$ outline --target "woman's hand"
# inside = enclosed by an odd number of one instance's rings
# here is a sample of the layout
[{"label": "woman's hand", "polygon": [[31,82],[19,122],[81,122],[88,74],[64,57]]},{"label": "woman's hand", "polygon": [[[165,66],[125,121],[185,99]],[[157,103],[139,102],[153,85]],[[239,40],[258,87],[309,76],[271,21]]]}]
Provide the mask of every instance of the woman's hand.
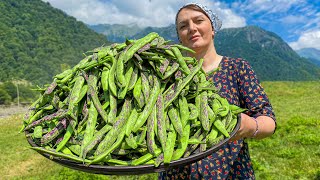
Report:
[{"label": "woman's hand", "polygon": [[231,141],[240,140],[238,139],[248,138],[253,136],[256,129],[256,123],[253,118],[243,113],[241,113],[241,122],[240,127],[236,134],[229,140]]},{"label": "woman's hand", "polygon": [[241,113],[241,122],[240,127],[236,134],[229,141],[233,141],[245,138],[252,138],[261,139],[269,136],[273,134],[275,129],[275,121],[271,118],[267,116],[260,116],[255,119],[243,113]]}]

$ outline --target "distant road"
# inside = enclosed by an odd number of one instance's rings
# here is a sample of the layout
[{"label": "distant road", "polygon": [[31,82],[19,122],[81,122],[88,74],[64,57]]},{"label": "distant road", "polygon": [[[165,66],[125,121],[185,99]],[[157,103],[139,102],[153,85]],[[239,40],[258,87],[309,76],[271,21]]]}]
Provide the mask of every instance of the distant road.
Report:
[{"label": "distant road", "polygon": [[9,116],[18,114],[22,114],[26,113],[26,112],[28,108],[28,106],[19,106],[21,107],[15,106],[0,106],[0,118],[4,118]]}]

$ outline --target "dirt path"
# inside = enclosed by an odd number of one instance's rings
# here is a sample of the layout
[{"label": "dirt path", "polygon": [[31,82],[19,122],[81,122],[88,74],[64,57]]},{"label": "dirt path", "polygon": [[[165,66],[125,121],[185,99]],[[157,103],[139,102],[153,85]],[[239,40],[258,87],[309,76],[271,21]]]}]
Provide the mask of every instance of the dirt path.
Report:
[{"label": "dirt path", "polygon": [[28,108],[29,107],[21,106],[0,106],[0,118],[4,118],[12,115],[18,114],[22,114],[26,113],[26,112]]}]

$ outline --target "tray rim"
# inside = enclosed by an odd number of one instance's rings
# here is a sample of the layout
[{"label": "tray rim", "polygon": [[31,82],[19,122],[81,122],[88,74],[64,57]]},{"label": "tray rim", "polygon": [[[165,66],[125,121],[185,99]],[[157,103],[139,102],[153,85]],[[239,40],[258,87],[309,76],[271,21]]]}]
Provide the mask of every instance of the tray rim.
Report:
[{"label": "tray rim", "polygon": [[[230,132],[230,137],[224,139],[212,147],[205,151],[200,153],[193,154],[185,158],[181,158],[177,160],[172,161],[168,164],[161,163],[157,168],[152,164],[148,165],[128,166],[115,166],[99,165],[93,164],[88,166],[88,165],[59,157],[54,156],[49,154],[37,151],[40,154],[46,158],[66,167],[73,169],[95,174],[114,175],[136,175],[141,174],[156,173],[163,172],[176,167],[183,166],[188,165],[186,164],[191,164],[204,158],[217,151],[227,143],[236,133],[239,130],[241,122],[241,113],[237,115],[237,123],[235,127],[231,133]],[[41,147],[34,143],[31,137],[26,137],[29,144],[34,147]],[[28,131],[25,131],[25,135],[27,135]]]}]

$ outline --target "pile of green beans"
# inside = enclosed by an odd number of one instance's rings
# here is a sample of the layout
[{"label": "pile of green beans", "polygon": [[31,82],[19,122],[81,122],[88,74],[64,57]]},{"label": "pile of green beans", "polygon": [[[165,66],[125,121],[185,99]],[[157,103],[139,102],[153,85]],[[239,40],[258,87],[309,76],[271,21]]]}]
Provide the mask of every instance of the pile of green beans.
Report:
[{"label": "pile of green beans", "polygon": [[183,56],[181,52],[193,53],[193,50],[177,44],[171,44],[156,33],[153,32],[140,39],[136,40],[128,40],[123,43],[100,47],[85,53],[85,58],[72,68],[54,76],[51,84],[39,90],[41,95],[30,107],[24,118],[22,130],[27,132],[27,137],[32,139],[39,147],[30,147],[37,151],[87,164],[120,165],[130,165],[153,164],[157,166],[204,151],[230,136],[237,122],[237,115],[245,110],[234,105],[230,105],[226,99],[220,96],[212,82],[207,81],[205,73],[202,69],[203,59],[197,60],[191,57]]}]

